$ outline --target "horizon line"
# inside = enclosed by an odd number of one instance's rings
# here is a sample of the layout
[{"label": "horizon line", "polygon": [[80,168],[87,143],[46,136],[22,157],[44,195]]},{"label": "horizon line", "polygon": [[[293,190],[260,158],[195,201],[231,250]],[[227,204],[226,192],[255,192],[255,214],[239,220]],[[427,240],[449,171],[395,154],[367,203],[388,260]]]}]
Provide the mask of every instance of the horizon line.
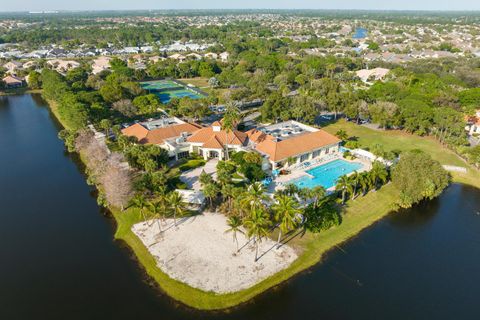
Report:
[{"label": "horizon line", "polygon": [[304,10],[325,11],[353,11],[376,12],[480,12],[480,9],[369,9],[347,8],[338,9],[330,8],[316,8],[306,7],[304,8],[175,8],[163,9],[159,8],[141,9],[55,9],[27,10],[4,11],[0,10],[1,13],[39,13],[46,12],[44,13],[63,12],[134,12],[157,11],[211,11],[215,10],[220,11],[300,11]]}]

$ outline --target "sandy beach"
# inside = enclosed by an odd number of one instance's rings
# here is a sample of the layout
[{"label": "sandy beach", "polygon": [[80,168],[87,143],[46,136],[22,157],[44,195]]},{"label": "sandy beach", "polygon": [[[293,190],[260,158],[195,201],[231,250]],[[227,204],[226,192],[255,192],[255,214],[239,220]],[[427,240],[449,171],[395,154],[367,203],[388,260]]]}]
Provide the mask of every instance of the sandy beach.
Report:
[{"label": "sandy beach", "polygon": [[[217,293],[227,293],[239,291],[250,287],[273,274],[287,267],[298,257],[291,247],[284,245],[277,250],[274,241],[265,238],[259,246],[259,260],[255,263],[255,249],[252,242],[248,244],[236,254],[236,244],[233,240],[233,234],[225,232],[228,228],[225,216],[220,214],[206,213],[201,215],[177,220],[177,228],[173,224],[173,220],[169,219],[161,226],[164,231],[160,236],[158,221],[152,221],[139,223],[133,226],[132,230],[141,240],[155,258],[160,269],[172,278],[204,291],[211,291]],[[248,240],[244,234],[236,233],[241,248]]]}]

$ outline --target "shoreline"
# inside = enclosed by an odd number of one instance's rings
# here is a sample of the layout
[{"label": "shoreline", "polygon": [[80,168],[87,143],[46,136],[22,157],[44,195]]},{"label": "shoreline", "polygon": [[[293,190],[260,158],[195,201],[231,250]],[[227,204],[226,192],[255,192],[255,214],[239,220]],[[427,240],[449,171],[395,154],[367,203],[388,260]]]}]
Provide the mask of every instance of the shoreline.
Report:
[{"label": "shoreline", "polygon": [[[115,220],[116,228],[114,235],[114,240],[122,240],[134,254],[136,260],[140,268],[155,282],[155,286],[160,289],[174,301],[179,302],[189,308],[204,311],[219,311],[238,308],[260,295],[277,286],[290,280],[320,263],[328,252],[343,243],[350,240],[388,215],[392,213],[393,203],[397,196],[396,191],[390,183],[374,192],[369,192],[366,196],[347,202],[341,225],[318,234],[306,233],[300,240],[299,246],[302,250],[297,259],[287,268],[265,279],[251,287],[234,293],[222,294],[217,294],[196,289],[186,284],[171,278],[158,267],[154,258],[136,235],[132,232],[131,227],[140,220],[137,208],[129,208],[122,212],[114,208],[106,208]],[[51,112],[60,124],[65,127],[55,107],[56,103],[52,101],[46,101]],[[457,183],[471,185],[478,188],[480,187],[458,175],[452,174],[452,183]],[[85,165],[80,154],[79,159]]]}]

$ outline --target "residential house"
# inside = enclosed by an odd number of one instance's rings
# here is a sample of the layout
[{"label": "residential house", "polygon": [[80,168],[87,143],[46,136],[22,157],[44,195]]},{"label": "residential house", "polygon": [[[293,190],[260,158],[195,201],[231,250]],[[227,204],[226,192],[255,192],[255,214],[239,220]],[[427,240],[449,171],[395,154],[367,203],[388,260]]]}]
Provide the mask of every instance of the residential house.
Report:
[{"label": "residential house", "polygon": [[111,58],[107,56],[102,56],[94,60],[93,61],[92,68],[92,72],[93,74],[97,74],[103,71],[111,69],[110,68],[110,62]]},{"label": "residential house", "polygon": [[49,60],[47,63],[50,67],[60,73],[65,73],[70,70],[73,69],[80,67],[80,63],[76,61],[71,60],[67,60],[53,59],[54,60]]},{"label": "residential house", "polygon": [[197,60],[201,60],[202,58],[202,56],[196,53],[190,53],[186,55],[187,60],[188,59]]},{"label": "residential house", "polygon": [[22,69],[23,65],[21,62],[15,61],[10,61],[6,63],[2,66],[7,70],[6,73],[8,74],[15,75],[17,70],[20,69]]},{"label": "residential house", "polygon": [[15,88],[22,87],[24,84],[24,80],[21,78],[11,75],[7,75],[7,76],[2,79],[2,80],[5,84],[6,88]]},{"label": "residential house", "polygon": [[211,52],[207,52],[209,53],[204,54],[204,57],[207,59],[216,59],[214,60],[218,59],[218,54]]},{"label": "residential house", "polygon": [[389,69],[381,68],[376,68],[372,69],[364,69],[356,71],[356,76],[360,78],[364,83],[367,83],[372,81],[383,80],[390,70]]},{"label": "residential house", "polygon": [[176,53],[178,54],[174,54],[168,57],[171,59],[178,60],[176,61],[182,62],[187,59],[186,58],[184,55],[180,54]]},{"label": "residential house", "polygon": [[223,62],[227,62],[229,58],[229,55],[231,55],[227,52],[221,52],[219,56],[221,61]]},{"label": "residential house", "polygon": [[480,135],[480,110],[477,110],[475,115],[471,117],[466,117],[467,124],[465,128],[469,135]]}]

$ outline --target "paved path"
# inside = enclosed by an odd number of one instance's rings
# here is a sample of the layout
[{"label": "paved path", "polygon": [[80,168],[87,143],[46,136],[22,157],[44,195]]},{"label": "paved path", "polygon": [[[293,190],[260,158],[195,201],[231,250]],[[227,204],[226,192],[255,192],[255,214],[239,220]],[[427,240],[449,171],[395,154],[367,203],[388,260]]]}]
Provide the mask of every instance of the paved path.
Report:
[{"label": "paved path", "polygon": [[185,172],[181,174],[180,178],[182,182],[186,183],[189,189],[197,190],[201,190],[201,186],[199,180],[200,174],[204,171],[208,174],[212,175],[215,180],[216,176],[216,167],[219,159],[211,159],[204,165],[206,166],[196,168]]}]

